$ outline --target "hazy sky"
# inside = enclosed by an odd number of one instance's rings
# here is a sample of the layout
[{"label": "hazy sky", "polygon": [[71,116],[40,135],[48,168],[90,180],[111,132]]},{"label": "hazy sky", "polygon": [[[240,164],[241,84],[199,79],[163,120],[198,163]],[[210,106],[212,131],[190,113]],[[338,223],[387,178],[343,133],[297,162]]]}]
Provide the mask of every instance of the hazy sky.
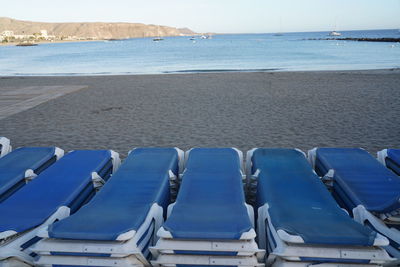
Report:
[{"label": "hazy sky", "polygon": [[188,27],[194,31],[201,32],[241,33],[251,32],[306,31],[333,30],[336,24],[338,30],[361,29],[377,29],[400,28],[400,0],[140,0],[34,0],[0,0],[0,15],[19,19],[50,22],[91,21],[114,22],[139,22],[149,24],[158,24],[179,27]]}]

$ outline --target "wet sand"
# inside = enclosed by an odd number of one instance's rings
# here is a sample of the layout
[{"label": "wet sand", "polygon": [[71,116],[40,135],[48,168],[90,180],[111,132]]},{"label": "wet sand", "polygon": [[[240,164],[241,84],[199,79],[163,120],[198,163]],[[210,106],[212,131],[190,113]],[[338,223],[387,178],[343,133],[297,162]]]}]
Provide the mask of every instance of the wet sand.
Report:
[{"label": "wet sand", "polygon": [[143,146],[176,146],[184,150],[198,146],[233,146],[245,151],[254,147],[295,147],[306,150],[319,146],[363,147],[374,153],[378,150],[389,147],[400,147],[400,70],[318,72],[215,73],[147,75],[112,76],[41,77],[0,77],[0,91],[12,87],[41,86],[63,86],[82,85],[87,87],[0,120],[0,135],[10,138],[14,147],[25,146],[58,146],[66,150],[79,149],[114,149],[124,156],[131,148]]}]

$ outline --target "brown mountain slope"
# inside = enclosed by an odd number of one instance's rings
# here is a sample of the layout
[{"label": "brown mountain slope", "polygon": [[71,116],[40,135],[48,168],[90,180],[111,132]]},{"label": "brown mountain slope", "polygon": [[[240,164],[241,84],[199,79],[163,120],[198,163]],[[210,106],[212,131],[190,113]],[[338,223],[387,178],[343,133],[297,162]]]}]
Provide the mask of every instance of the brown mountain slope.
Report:
[{"label": "brown mountain slope", "polygon": [[17,20],[0,16],[0,33],[6,30],[14,31],[14,34],[23,34],[27,35],[37,33],[41,30],[47,30],[49,35],[62,36],[93,37],[100,39],[121,38],[149,37],[158,36],[176,36],[190,34],[195,33],[185,28],[184,31],[173,27],[153,25],[149,25],[138,23],[111,23],[93,22],[71,23],[53,23],[37,22]]}]

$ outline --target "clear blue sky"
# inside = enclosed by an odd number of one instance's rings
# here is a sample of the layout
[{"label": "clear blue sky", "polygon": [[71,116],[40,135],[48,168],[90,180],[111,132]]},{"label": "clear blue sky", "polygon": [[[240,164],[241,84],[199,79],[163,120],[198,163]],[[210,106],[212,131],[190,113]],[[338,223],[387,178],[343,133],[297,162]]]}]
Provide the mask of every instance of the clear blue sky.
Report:
[{"label": "clear blue sky", "polygon": [[197,32],[246,33],[287,31],[313,31],[332,30],[337,24],[337,30],[400,28],[400,0],[108,0],[0,0],[0,15],[19,19],[52,22],[73,22],[91,21],[114,22],[139,22],[149,24],[158,24],[179,27],[188,27]]}]

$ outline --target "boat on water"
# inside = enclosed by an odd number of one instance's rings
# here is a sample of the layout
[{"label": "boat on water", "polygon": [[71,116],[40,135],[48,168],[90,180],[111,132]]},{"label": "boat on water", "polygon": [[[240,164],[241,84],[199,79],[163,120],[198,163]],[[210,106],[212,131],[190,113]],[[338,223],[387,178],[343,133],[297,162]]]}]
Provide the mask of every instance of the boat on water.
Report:
[{"label": "boat on water", "polygon": [[16,46],[25,47],[32,46],[36,46],[39,44],[28,42],[24,42],[16,44]]},{"label": "boat on water", "polygon": [[329,33],[329,36],[341,36],[341,33],[336,31],[333,31]]},{"label": "boat on water", "polygon": [[157,37],[153,38],[153,41],[157,42],[162,41],[165,39],[161,38],[159,26],[157,26],[157,34],[158,32]]},{"label": "boat on water", "polygon": [[189,40],[193,41],[197,39],[195,37],[191,37]]}]

